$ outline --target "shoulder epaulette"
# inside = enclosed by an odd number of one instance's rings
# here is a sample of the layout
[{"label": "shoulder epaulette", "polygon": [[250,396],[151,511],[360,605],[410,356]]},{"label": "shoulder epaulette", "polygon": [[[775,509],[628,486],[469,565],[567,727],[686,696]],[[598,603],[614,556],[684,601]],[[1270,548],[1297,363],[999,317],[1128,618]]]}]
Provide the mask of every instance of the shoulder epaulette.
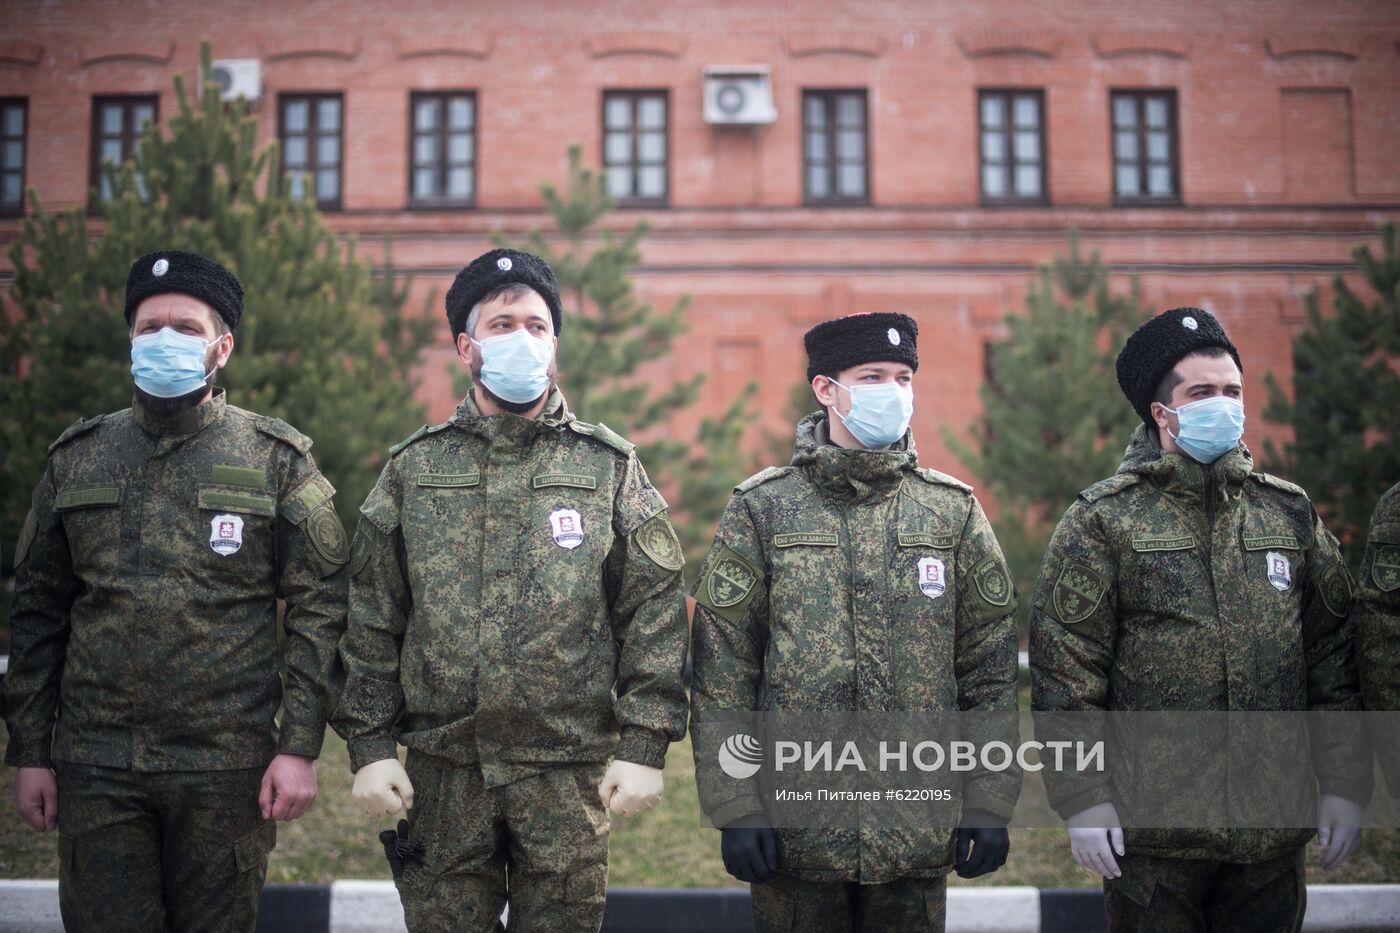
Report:
[{"label": "shoulder epaulette", "polygon": [[1280,490],[1293,495],[1306,497],[1306,492],[1302,487],[1267,473],[1256,471],[1249,474],[1251,478],[1263,484]]},{"label": "shoulder epaulette", "polygon": [[58,447],[96,427],[107,415],[99,415],[89,418],[80,418],[67,428],[47,449],[51,453]]},{"label": "shoulder epaulette", "polygon": [[424,425],[404,440],[392,446],[389,450],[390,457],[395,456],[410,445],[427,436],[445,429],[453,424],[453,419],[434,425]]},{"label": "shoulder epaulette", "polygon": [[280,419],[263,415],[257,415],[254,419],[255,426],[258,431],[285,443],[297,450],[301,454],[305,455],[312,445],[311,439]]},{"label": "shoulder epaulette", "polygon": [[928,483],[953,487],[969,494],[973,492],[972,486],[952,476],[930,468],[920,467],[913,470],[915,474]]},{"label": "shoulder epaulette", "polygon": [[794,468],[790,466],[773,466],[765,469],[743,481],[735,487],[735,494],[743,494],[765,483],[791,473]]},{"label": "shoulder epaulette", "polygon": [[1096,483],[1084,490],[1079,494],[1084,500],[1091,503],[1103,498],[1117,494],[1138,483],[1142,477],[1135,473],[1118,473],[1113,476]]},{"label": "shoulder epaulette", "polygon": [[590,437],[624,454],[628,454],[635,449],[635,445],[626,440],[602,423],[593,424],[577,420],[573,420],[568,422],[570,428],[577,433]]}]

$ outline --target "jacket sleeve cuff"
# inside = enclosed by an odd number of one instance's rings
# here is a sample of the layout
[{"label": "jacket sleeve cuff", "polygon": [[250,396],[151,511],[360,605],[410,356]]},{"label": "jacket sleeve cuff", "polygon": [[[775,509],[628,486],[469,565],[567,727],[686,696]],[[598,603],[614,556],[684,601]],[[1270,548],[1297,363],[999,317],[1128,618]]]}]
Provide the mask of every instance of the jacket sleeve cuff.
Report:
[{"label": "jacket sleeve cuff", "polygon": [[46,736],[40,740],[24,738],[11,732],[5,753],[4,760],[6,765],[17,767],[52,767],[50,738]]},{"label": "jacket sleeve cuff", "polygon": [[291,754],[315,760],[319,756],[325,733],[325,725],[292,724],[284,721],[281,725],[277,747],[278,754]]},{"label": "jacket sleeve cuff", "polygon": [[1051,801],[1053,809],[1065,820],[1095,805],[1106,802],[1112,802],[1113,798],[1110,785],[1106,782],[1076,791],[1065,796],[1056,797]]},{"label": "jacket sleeve cuff", "polygon": [[628,725],[623,728],[619,742],[614,753],[615,759],[663,770],[669,741],[664,734],[642,726]]},{"label": "jacket sleeve cuff", "polygon": [[1371,799],[1373,788],[1373,780],[1352,779],[1336,777],[1319,777],[1319,788],[1320,794],[1340,797],[1354,803],[1358,806],[1364,808],[1368,805]]},{"label": "jacket sleeve cuff", "polygon": [[972,784],[963,788],[962,797],[962,807],[964,811],[973,810],[981,810],[1008,821],[1012,818],[1015,808],[1015,801],[991,792],[977,784]]},{"label": "jacket sleeve cuff", "polygon": [[348,743],[351,771],[355,772],[365,765],[378,761],[397,757],[397,746],[394,738],[390,735],[366,736]]},{"label": "jacket sleeve cuff", "polygon": [[711,820],[716,827],[722,829],[747,816],[765,813],[760,797],[755,795],[747,794],[720,805],[712,810],[709,814]]}]

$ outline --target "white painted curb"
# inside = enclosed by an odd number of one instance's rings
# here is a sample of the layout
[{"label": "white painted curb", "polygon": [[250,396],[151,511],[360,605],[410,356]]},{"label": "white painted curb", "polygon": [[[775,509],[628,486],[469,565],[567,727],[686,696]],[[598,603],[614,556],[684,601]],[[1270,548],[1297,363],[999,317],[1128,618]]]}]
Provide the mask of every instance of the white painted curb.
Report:
[{"label": "white painted curb", "polygon": [[1376,885],[1310,885],[1307,894],[1307,909],[1304,925],[1304,931],[1337,931],[1392,931],[1400,929],[1400,884]]},{"label": "white painted curb", "polygon": [[1000,887],[949,887],[947,894],[946,933],[1039,933],[1041,921],[1039,888],[1024,886]]},{"label": "white painted curb", "polygon": [[332,882],[330,900],[330,932],[335,933],[407,933],[401,902],[395,886],[391,881],[347,880]]}]

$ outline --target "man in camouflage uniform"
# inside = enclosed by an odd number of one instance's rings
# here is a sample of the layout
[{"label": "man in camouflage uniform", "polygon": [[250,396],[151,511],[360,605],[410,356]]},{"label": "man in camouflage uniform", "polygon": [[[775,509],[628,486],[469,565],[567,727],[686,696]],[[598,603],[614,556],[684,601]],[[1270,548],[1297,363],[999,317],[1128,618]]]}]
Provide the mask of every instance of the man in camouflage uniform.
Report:
[{"label": "man in camouflage uniform", "polygon": [[[1400,712],[1400,668],[1395,653],[1400,645],[1400,482],[1382,496],[1373,513],[1354,608],[1358,645],[1357,653],[1366,708],[1375,711]],[[1384,775],[1393,795],[1400,795],[1400,741],[1393,728],[1385,728],[1374,744]],[[1392,715],[1383,720],[1387,725],[1394,720]]]},{"label": "man in camouflage uniform", "polygon": [[[908,425],[913,406],[912,383],[918,364],[915,321],[903,314],[850,315],[818,325],[805,335],[812,389],[825,409],[799,421],[791,466],[765,470],[738,486],[720,521],[713,547],[693,592],[696,599],[692,717],[696,726],[735,711],[1014,711],[1016,675],[1015,595],[999,545],[969,485],[919,465]],[[1003,865],[1009,844],[1006,828],[1020,790],[1019,771],[974,774],[962,787],[964,828],[770,828],[755,780],[699,780],[702,806],[721,833],[726,869],[751,887],[755,926],[759,933],[944,929],[946,872],[973,878]]]},{"label": "man in camouflage uniform", "polygon": [[[5,763],[18,767],[15,806],[34,830],[59,829],[60,906],[67,930],[252,930],[277,820],[297,820],[317,793],[312,760],[318,755],[338,678],[336,647],[344,626],[348,540],[332,506],[332,489],[308,454],[312,442],[284,422],[230,406],[212,378],[229,358],[242,308],[242,289],[228,270],[191,252],[161,251],[138,259],[127,280],[125,315],[131,326],[135,399],[130,409],[77,422],[54,442],[17,546],[10,666],[4,685],[9,737]],[[277,601],[284,600],[286,644],[278,647]]]},{"label": "man in camouflage uniform", "polygon": [[[1337,547],[1302,488],[1256,470],[1243,443],[1242,377],[1238,352],[1214,316],[1200,309],[1178,308],[1150,320],[1129,337],[1116,362],[1119,385],[1142,419],[1116,475],[1085,490],[1063,516],[1048,547],[1032,602],[1030,646],[1034,708],[1039,711],[1217,711],[1356,710],[1361,705],[1348,612],[1351,584]],[[1051,805],[1070,822],[1072,852],[1080,865],[1103,876],[1109,925],[1114,931],[1298,930],[1304,913],[1303,854],[1309,829],[1122,828],[1118,807],[1129,817],[1152,776],[1110,763],[1106,772],[1078,775],[1045,771]],[[1314,766],[1322,795],[1318,816],[1325,869],[1341,863],[1358,845],[1360,808],[1370,799],[1370,768],[1354,754],[1357,735],[1341,728],[1320,741]],[[1217,779],[1214,758],[1201,776]],[[1193,793],[1182,784],[1173,789],[1179,799]]]},{"label": "man in camouflage uniform", "polygon": [[[363,508],[352,551],[349,630],[342,647],[348,682],[338,720],[348,742],[357,800],[370,813],[387,814],[411,805],[399,889],[409,927],[414,931],[493,930],[507,901],[512,931],[596,931],[602,923],[610,813],[637,813],[657,802],[667,744],[684,736],[686,705],[681,675],[687,640],[681,551],[659,492],[651,485],[632,445],[605,427],[576,420],[555,383],[554,353],[561,322],[558,284],[546,262],[527,253],[499,248],[476,259],[459,273],[445,301],[458,356],[471,369],[474,387],[447,422],[420,430],[396,448]],[[396,741],[408,747],[406,773],[396,759]]]}]

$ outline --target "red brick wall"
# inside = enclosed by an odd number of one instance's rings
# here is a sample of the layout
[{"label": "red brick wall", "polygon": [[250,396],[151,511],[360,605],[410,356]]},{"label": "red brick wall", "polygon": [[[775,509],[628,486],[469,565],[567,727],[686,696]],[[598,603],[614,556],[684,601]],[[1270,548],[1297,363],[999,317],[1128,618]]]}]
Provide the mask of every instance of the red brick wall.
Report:
[{"label": "red brick wall", "polygon": [[[994,5],[898,0],[876,4],[725,2],[662,5],[640,2],[468,4],[234,1],[127,4],[53,2],[0,9],[0,94],[28,97],[27,181],[50,208],[80,204],[87,185],[92,94],[158,92],[163,120],[175,111],[170,76],[195,72],[200,37],[213,37],[217,58],[261,58],[265,93],[257,111],[263,140],[275,138],[277,94],[292,91],[342,91],[345,103],[344,210],[330,221],[374,256],[387,233],[398,265],[417,273],[416,292],[442,295],[454,270],[489,245],[491,232],[517,233],[543,222],[537,185],[562,178],[565,146],[580,142],[590,163],[600,159],[600,91],[611,88],[664,88],[670,95],[670,208],[617,213],[618,226],[645,217],[654,225],[637,282],[642,296],[662,306],[689,293],[693,334],[652,375],[659,380],[706,371],[705,404],[674,427],[686,431],[756,378],[762,385],[754,446],[766,430],[782,434],[790,387],[802,371],[801,333],[824,316],[894,308],[915,314],[924,330],[915,429],[928,463],[963,474],[938,439],[940,423],[960,430],[977,416],[984,343],[1002,334],[1001,315],[1020,304],[1035,264],[1062,250],[1070,227],[1122,271],[1136,273],[1152,307],[1200,304],[1220,314],[1245,355],[1250,439],[1262,439],[1263,371],[1289,379],[1291,338],[1302,322],[1300,294],[1349,264],[1349,249],[1400,208],[1400,6],[1390,2],[1003,3]],[[465,88],[478,93],[477,209],[451,212],[406,211],[410,91]],[[1049,206],[979,208],[976,94],[978,87],[1042,87],[1046,99]],[[808,87],[865,87],[869,97],[871,207],[802,208],[800,97]],[[1108,94],[1115,87],[1177,90],[1182,205],[1158,208],[1113,207]],[[758,129],[713,128],[701,120],[701,68],[750,62],[770,67],[779,120]],[[436,420],[453,406],[445,326],[443,346],[424,362],[422,394]],[[0,246],[17,236],[18,221],[0,219]]]}]

